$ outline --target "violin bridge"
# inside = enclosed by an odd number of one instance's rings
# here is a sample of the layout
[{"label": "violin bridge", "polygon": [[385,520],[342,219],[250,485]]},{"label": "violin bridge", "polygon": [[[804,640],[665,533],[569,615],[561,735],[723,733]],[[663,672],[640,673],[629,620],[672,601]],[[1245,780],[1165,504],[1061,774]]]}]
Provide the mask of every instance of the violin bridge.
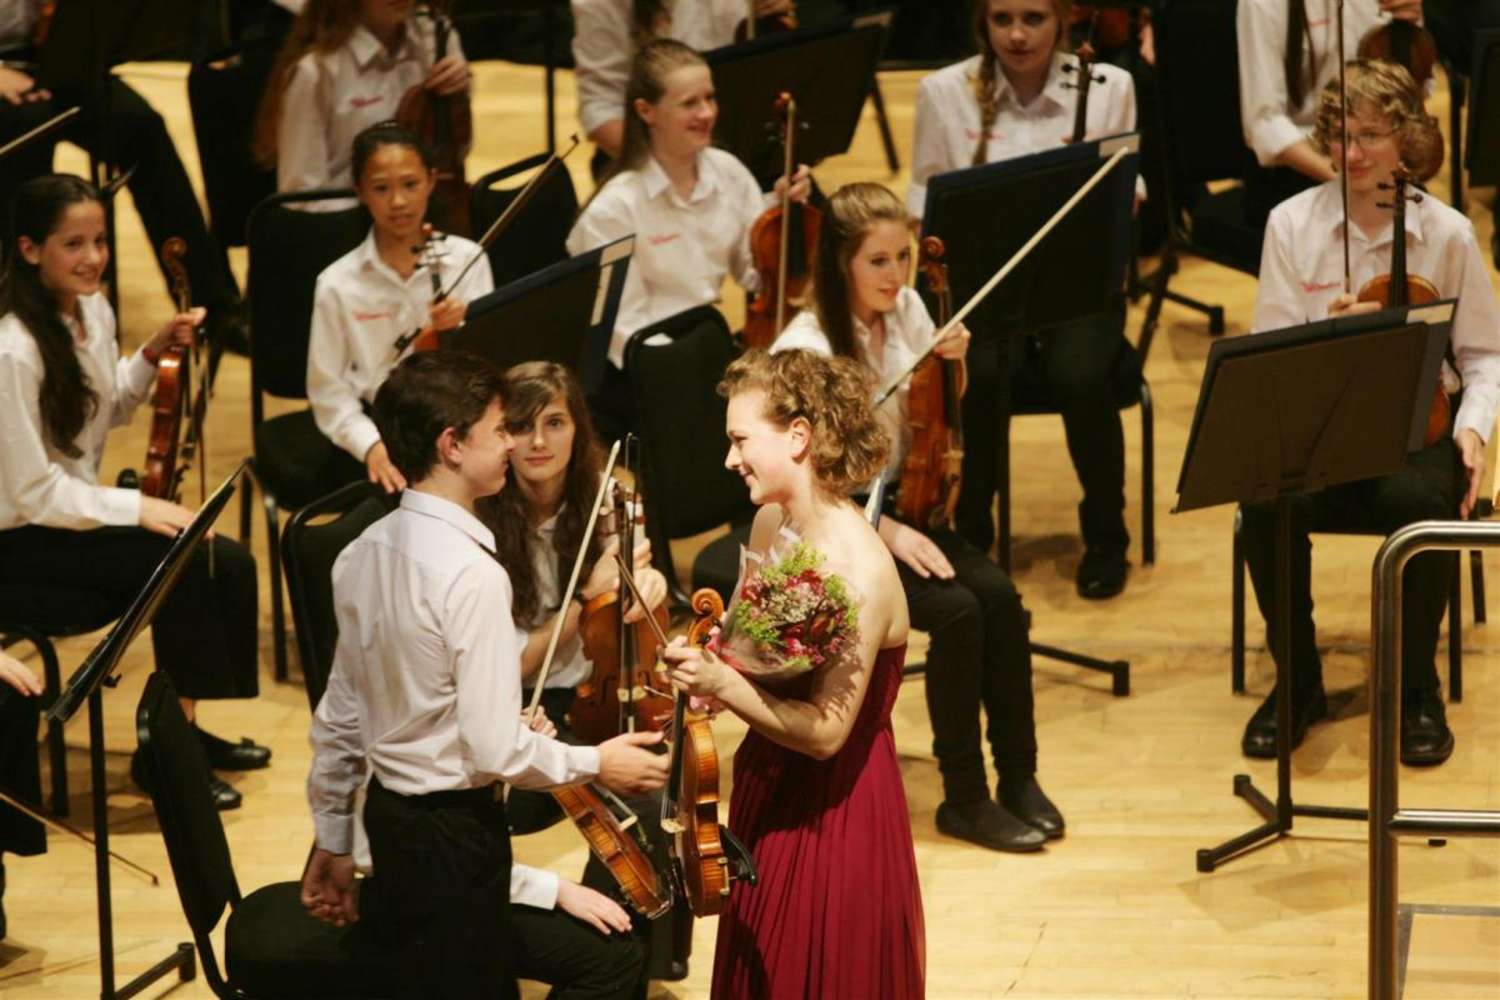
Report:
[{"label": "violin bridge", "polygon": [[622,830],[629,830],[635,826],[638,822],[638,816],[633,813],[629,813],[619,821],[619,825]]}]

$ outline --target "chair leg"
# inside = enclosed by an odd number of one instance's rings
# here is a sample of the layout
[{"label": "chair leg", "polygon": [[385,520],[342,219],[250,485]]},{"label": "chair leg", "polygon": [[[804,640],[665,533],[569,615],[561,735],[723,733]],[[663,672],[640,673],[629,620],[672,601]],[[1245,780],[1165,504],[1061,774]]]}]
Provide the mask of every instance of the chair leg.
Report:
[{"label": "chair leg", "polygon": [[270,591],[272,604],[273,650],[274,674],[276,681],[281,682],[288,680],[287,643],[280,550],[278,515],[276,499],[268,493],[264,493],[264,504],[268,536]]},{"label": "chair leg", "polygon": [[[47,724],[47,737],[51,777],[51,810],[54,816],[61,818],[69,815],[69,800],[64,732],[63,724],[50,719]],[[60,668],[54,644],[48,638],[39,634],[30,635],[43,660],[44,680],[49,704],[61,694]]]},{"label": "chair leg", "polygon": [[252,458],[247,466],[247,473],[241,480],[240,508],[239,517],[239,540],[249,548],[252,541],[252,519],[251,512],[254,492],[257,485],[253,460]]},{"label": "chair leg", "polygon": [[1172,271],[1175,267],[1175,253],[1170,243],[1165,249],[1150,293],[1150,297],[1137,344],[1137,351],[1144,367],[1160,316],[1163,300],[1167,293],[1167,285]]},{"label": "chair leg", "polygon": [[1470,555],[1471,585],[1473,609],[1472,621],[1476,625],[1484,625],[1487,621],[1483,557],[1482,550],[1471,550]]},{"label": "chair leg", "polygon": [[1454,557],[1450,588],[1448,616],[1449,634],[1449,698],[1453,703],[1461,702],[1463,693],[1462,668],[1462,642],[1463,636],[1461,580],[1462,582],[1461,559]]},{"label": "chair leg", "polygon": [[1154,474],[1154,414],[1151,394],[1148,383],[1142,378],[1140,389],[1140,401],[1142,444],[1142,561],[1144,565],[1152,565],[1155,561]]},{"label": "chair leg", "polygon": [[1240,694],[1245,692],[1245,575],[1246,571],[1243,547],[1241,514],[1237,511],[1235,516],[1232,545],[1231,652],[1231,679],[1232,693]]},{"label": "chair leg", "polygon": [[900,163],[878,77],[872,81],[871,96],[889,170],[892,175],[898,174],[900,167]]}]

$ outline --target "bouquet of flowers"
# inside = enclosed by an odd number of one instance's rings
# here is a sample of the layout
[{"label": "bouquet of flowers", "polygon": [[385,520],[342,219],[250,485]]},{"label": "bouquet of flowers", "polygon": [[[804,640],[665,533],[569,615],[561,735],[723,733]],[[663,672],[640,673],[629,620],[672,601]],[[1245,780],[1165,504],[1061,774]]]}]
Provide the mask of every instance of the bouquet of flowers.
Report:
[{"label": "bouquet of flowers", "polygon": [[858,605],[842,576],[822,570],[826,557],[785,528],[778,539],[762,557],[742,548],[740,582],[721,631],[712,642],[711,649],[741,672],[760,679],[775,680],[803,675],[839,657],[857,635]]}]

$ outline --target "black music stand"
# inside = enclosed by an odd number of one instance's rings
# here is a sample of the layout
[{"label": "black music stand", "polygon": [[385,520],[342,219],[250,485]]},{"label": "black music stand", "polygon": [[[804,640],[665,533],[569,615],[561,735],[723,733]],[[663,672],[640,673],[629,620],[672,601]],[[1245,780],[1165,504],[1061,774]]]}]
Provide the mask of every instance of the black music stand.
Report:
[{"label": "black music stand", "polygon": [[1368,821],[1367,809],[1293,804],[1291,792],[1291,497],[1330,486],[1394,473],[1407,453],[1421,448],[1455,306],[1453,299],[1422,306],[1382,311],[1212,343],[1178,486],[1179,499],[1173,513],[1230,503],[1275,501],[1278,645],[1284,654],[1277,658],[1277,798],[1273,804],[1244,773],[1233,776],[1233,791],[1261,815],[1263,824],[1216,847],[1197,850],[1197,871],[1212,872],[1218,865],[1289,834],[1296,816]]},{"label": "black music stand", "polygon": [[[954,301],[965,302],[1120,148],[1128,154],[973,312],[970,325],[997,337],[1002,343],[996,432],[1001,462],[1008,462],[1008,425],[1010,418],[1010,345],[1013,333],[1041,329],[1105,311],[1123,287],[1131,245],[1131,211],[1135,188],[1138,136],[1128,135],[1064,146],[1049,151],[936,175],[929,181],[921,234],[939,236],[944,243]],[[1129,661],[1106,660],[1034,642],[1031,651],[1042,656],[1111,675],[1114,695],[1129,694]],[[1001,510],[1001,547],[1009,546],[1009,508]],[[1002,550],[1001,565],[1009,561]]]},{"label": "black music stand", "polygon": [[192,943],[179,943],[174,952],[117,990],[115,986],[109,844],[102,699],[101,688],[117,685],[116,667],[132,640],[150,623],[164,599],[169,594],[194,553],[233,494],[236,484],[249,462],[241,464],[206,501],[189,526],[180,533],[130,606],[69,680],[46,715],[49,722],[66,724],[86,701],[88,714],[101,974],[101,996],[106,1000],[133,996],[172,971],[178,970],[180,981],[190,981],[196,977],[196,956]]},{"label": "black music stand", "polygon": [[849,150],[865,104],[874,89],[876,69],[884,50],[893,14],[889,11],[836,19],[821,27],[771,35],[703,53],[712,71],[719,108],[714,144],[734,154],[762,181],[780,176],[785,168],[773,110],[777,96],[786,91],[796,99],[801,127],[796,138],[797,161],[811,165]]},{"label": "black music stand", "polygon": [[596,391],[604,374],[608,349],[615,324],[635,239],[632,235],[550,266],[485,295],[469,304],[464,327],[439,335],[440,347],[463,349],[484,357],[502,371],[527,360],[550,360],[575,369],[586,394]]}]

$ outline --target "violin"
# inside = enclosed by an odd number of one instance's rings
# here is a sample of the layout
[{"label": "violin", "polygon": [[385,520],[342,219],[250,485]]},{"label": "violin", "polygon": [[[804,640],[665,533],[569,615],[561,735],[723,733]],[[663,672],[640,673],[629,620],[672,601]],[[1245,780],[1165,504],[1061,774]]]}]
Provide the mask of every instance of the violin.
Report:
[{"label": "violin", "polygon": [[1419,87],[1425,87],[1432,76],[1439,57],[1435,38],[1421,26],[1402,20],[1392,20],[1370,30],[1361,40],[1357,48],[1357,54],[1361,59],[1381,60],[1398,64],[1408,69]]},{"label": "violin", "polygon": [[[417,134],[431,153],[436,174],[436,184],[433,195],[438,218],[446,223],[448,230],[467,237],[472,233],[469,187],[465,174],[465,162],[473,143],[472,107],[468,95],[436,95],[419,82],[408,89],[399,102],[395,116],[396,120]],[[433,21],[435,36],[435,62],[446,58],[452,27],[444,2],[430,0],[421,10]]]},{"label": "violin", "polygon": [[756,4],[755,0],[747,0],[747,17],[737,25],[734,36],[734,42],[739,43],[753,40],[759,36],[769,35],[798,30],[799,24],[794,3],[789,4],[789,10],[785,13],[758,17],[755,12]]},{"label": "violin", "polygon": [[[673,706],[671,697],[661,693],[669,684],[659,664],[657,635],[667,628],[667,610],[662,605],[648,613],[655,621],[624,622],[624,615],[631,605],[630,588],[622,578],[618,586],[587,601],[580,616],[579,631],[585,655],[593,665],[592,675],[577,686],[569,717],[573,729],[585,743],[599,743],[625,732],[664,730],[671,721]],[[616,482],[613,515],[622,553],[634,553],[636,537],[634,511],[641,509],[637,497],[629,497]],[[628,434],[625,447],[627,464],[636,439]]]},{"label": "violin", "polygon": [[822,220],[820,211],[789,198],[795,163],[796,102],[791,94],[783,92],[775,99],[774,110],[783,143],[786,184],[779,204],[767,210],[753,224],[750,234],[750,248],[760,283],[755,299],[748,307],[743,337],[747,346],[768,348],[789,320],[788,303],[800,307],[804,302],[810,271],[809,261],[815,256]]},{"label": "violin", "polygon": [[[913,437],[902,473],[896,508],[898,517],[912,525],[926,528],[951,527],[962,482],[963,438],[961,399],[965,380],[964,361],[941,358],[930,354],[913,373],[908,393],[908,418]],[[951,295],[942,241],[934,235],[922,239],[919,249],[919,266],[938,305],[938,329],[948,326],[951,313]]]},{"label": "violin", "polygon": [[1078,91],[1070,143],[1081,143],[1085,140],[1089,100],[1092,84],[1105,82],[1104,76],[1095,76],[1093,70],[1098,58],[1092,42],[1097,25],[1099,12],[1095,11],[1090,23],[1089,37],[1079,45],[1075,51],[1076,65],[1065,66],[1064,71],[1075,74],[1075,82],[1064,84]]},{"label": "violin", "polygon": [[1088,5],[1076,5],[1073,10],[1072,21],[1075,25],[1086,19],[1090,22],[1089,35],[1090,41],[1096,40],[1106,51],[1122,48],[1130,42],[1132,30],[1132,11],[1124,7],[1101,8]]},{"label": "violin", "polygon": [[[659,917],[672,907],[672,895],[663,891],[662,882],[644,844],[638,840],[638,818],[609,793],[590,784],[555,789],[551,794],[564,812],[580,831],[593,854],[607,867],[632,909],[648,919]],[[628,815],[622,821],[606,802],[606,796]]]},{"label": "violin", "polygon": [[[1388,203],[1380,203],[1380,207],[1390,207],[1393,213],[1393,237],[1390,272],[1372,278],[1362,286],[1357,295],[1359,301],[1379,303],[1383,308],[1398,308],[1432,302],[1442,297],[1440,291],[1426,278],[1410,274],[1407,267],[1405,214],[1407,201],[1421,202],[1423,195],[1419,193],[1407,194],[1411,176],[1403,164],[1394,171],[1390,182],[1380,182],[1379,189],[1392,191],[1392,200]],[[1430,407],[1424,443],[1430,447],[1447,436],[1451,423],[1451,403],[1440,378]]]},{"label": "violin", "polygon": [[[156,384],[152,396],[152,419],[140,490],[147,495],[178,502],[181,496],[181,483],[188,468],[198,459],[200,489],[206,499],[206,454],[199,454],[206,411],[208,366],[200,363],[199,391],[195,400],[192,382],[192,366],[198,361],[200,337],[196,336],[193,345],[174,344],[163,350],[158,360]],[[173,236],[162,244],[161,259],[172,287],[175,308],[181,313],[192,309],[192,296],[183,260],[186,250],[185,240]]]}]

